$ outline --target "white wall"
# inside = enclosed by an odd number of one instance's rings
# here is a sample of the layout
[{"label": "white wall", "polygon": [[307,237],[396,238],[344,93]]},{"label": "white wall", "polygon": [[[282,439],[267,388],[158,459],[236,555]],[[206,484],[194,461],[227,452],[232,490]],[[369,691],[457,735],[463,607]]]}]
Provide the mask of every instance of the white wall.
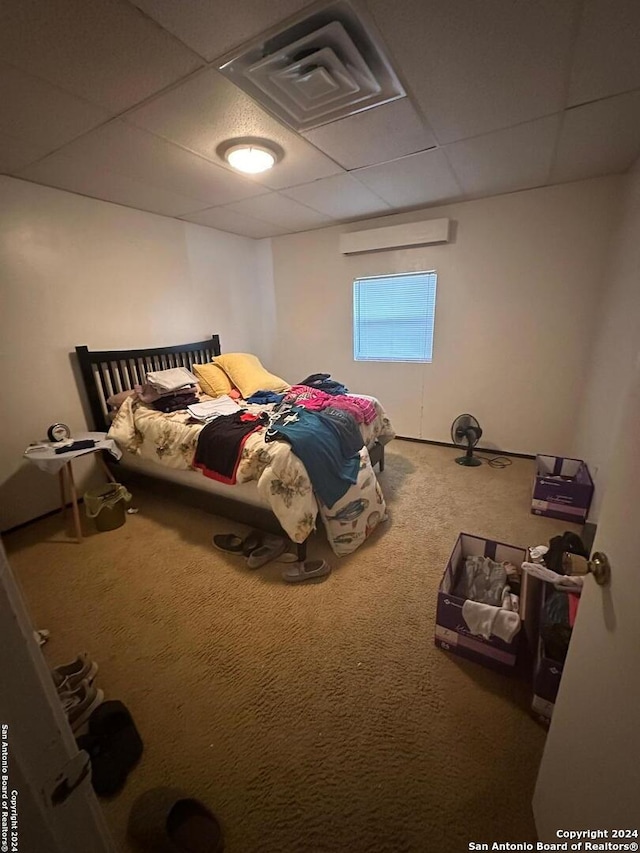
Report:
[{"label": "white wall", "polygon": [[[596,489],[589,520],[597,521],[602,500],[606,487],[610,460],[613,449],[613,438],[617,433],[621,411],[640,351],[640,160],[629,176],[624,199],[622,220],[613,242],[612,249],[603,277],[601,297],[597,307],[597,322],[591,342],[589,368],[579,418],[574,454],[587,460],[595,481]],[[628,426],[637,432],[638,423]]]},{"label": "white wall", "polygon": [[[297,382],[310,372],[329,371],[353,390],[377,395],[387,408],[399,434],[449,442],[452,418],[463,412],[474,412],[486,432],[481,444],[518,452],[565,454],[571,449],[574,424],[586,371],[598,293],[609,244],[617,221],[623,178],[609,177],[494,197],[273,239],[275,303],[275,340],[271,370]],[[353,362],[352,350],[352,281],[357,276],[437,269],[438,283],[433,363],[427,365]],[[341,231],[445,216],[454,220],[454,241],[448,244],[343,257],[338,251],[338,238]]]},{"label": "white wall", "polygon": [[85,344],[94,350],[169,345],[203,339],[219,332],[224,350],[262,350],[263,338],[261,312],[255,301],[261,274],[254,240],[0,176],[0,264],[1,273],[0,348],[0,397],[2,413],[2,439],[0,443],[0,529],[5,529],[58,506],[57,481],[21,458],[27,443],[45,437],[48,425],[61,420],[75,430],[87,429],[70,357],[76,345]]}]

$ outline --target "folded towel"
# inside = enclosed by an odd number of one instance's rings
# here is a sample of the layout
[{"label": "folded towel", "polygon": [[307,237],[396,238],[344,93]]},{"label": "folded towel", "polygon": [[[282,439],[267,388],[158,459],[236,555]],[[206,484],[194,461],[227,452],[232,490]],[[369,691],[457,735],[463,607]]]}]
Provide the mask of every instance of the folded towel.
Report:
[{"label": "folded towel", "polygon": [[494,606],[468,600],[463,603],[462,613],[463,617],[471,633],[480,635],[487,639],[494,635],[505,642],[510,643],[516,635],[520,629],[520,618],[518,613]]},{"label": "folded towel", "polygon": [[188,385],[196,385],[199,379],[190,371],[183,367],[178,367],[152,372],[148,372],[146,376],[147,383],[151,384],[159,393],[175,391]]}]

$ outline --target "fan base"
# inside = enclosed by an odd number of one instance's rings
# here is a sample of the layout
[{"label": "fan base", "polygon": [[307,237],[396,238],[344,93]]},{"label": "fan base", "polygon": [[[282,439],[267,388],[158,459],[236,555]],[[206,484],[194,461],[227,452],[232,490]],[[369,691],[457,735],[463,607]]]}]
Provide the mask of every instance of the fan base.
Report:
[{"label": "fan base", "polygon": [[467,455],[456,458],[455,461],[456,463],[462,466],[471,467],[476,467],[482,464],[481,460],[476,457],[472,456],[465,456]]}]

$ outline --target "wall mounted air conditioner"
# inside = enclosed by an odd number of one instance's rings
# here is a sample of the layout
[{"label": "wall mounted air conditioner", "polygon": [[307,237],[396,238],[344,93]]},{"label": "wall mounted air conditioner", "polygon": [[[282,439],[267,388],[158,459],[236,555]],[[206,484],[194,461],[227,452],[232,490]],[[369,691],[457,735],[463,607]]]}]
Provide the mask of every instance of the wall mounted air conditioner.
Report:
[{"label": "wall mounted air conditioner", "polygon": [[445,218],[376,228],[350,232],[341,234],[339,240],[340,253],[345,254],[351,254],[396,248],[417,246],[449,242],[449,226],[450,220]]}]

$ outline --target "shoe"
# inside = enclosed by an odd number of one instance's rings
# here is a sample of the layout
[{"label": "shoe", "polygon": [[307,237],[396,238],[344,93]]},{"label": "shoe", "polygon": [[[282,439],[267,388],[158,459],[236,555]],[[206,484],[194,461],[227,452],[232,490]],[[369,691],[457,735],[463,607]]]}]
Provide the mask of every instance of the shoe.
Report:
[{"label": "shoe", "polygon": [[331,566],[324,560],[319,559],[317,560],[308,560],[302,563],[298,562],[282,573],[283,580],[290,583],[295,583],[319,579],[328,575],[331,573]]},{"label": "shoe", "polygon": [[147,791],[134,802],[129,818],[127,831],[130,839],[136,843],[137,849],[151,853],[220,853],[225,849],[222,827],[213,813],[201,802],[176,789],[166,788],[157,788]]},{"label": "shoe", "polygon": [[74,691],[59,693],[66,716],[72,729],[75,733],[79,729],[86,723],[93,712],[104,701],[104,692],[96,688],[87,681],[82,681]]},{"label": "shoe", "polygon": [[276,559],[286,550],[287,544],[284,538],[267,534],[264,538],[262,546],[252,551],[247,558],[247,564],[249,568],[254,569],[258,568],[270,561]]},{"label": "shoe", "polygon": [[92,661],[87,653],[82,653],[72,662],[55,667],[52,671],[52,675],[55,685],[59,692],[71,692],[83,681],[92,682],[98,670],[98,666],[96,662]]},{"label": "shoe", "polygon": [[262,544],[263,536],[260,531],[253,531],[243,539],[235,534],[217,534],[213,536],[212,543],[217,549],[233,554],[247,557]]},{"label": "shoe", "polygon": [[143,742],[128,709],[121,701],[111,700],[103,703],[91,713],[88,723],[88,733],[77,738],[76,742],[79,749],[83,749],[90,755],[92,771],[91,780],[93,788],[98,796],[109,797],[117,793],[125,784],[128,774],[138,762],[143,752]]}]

